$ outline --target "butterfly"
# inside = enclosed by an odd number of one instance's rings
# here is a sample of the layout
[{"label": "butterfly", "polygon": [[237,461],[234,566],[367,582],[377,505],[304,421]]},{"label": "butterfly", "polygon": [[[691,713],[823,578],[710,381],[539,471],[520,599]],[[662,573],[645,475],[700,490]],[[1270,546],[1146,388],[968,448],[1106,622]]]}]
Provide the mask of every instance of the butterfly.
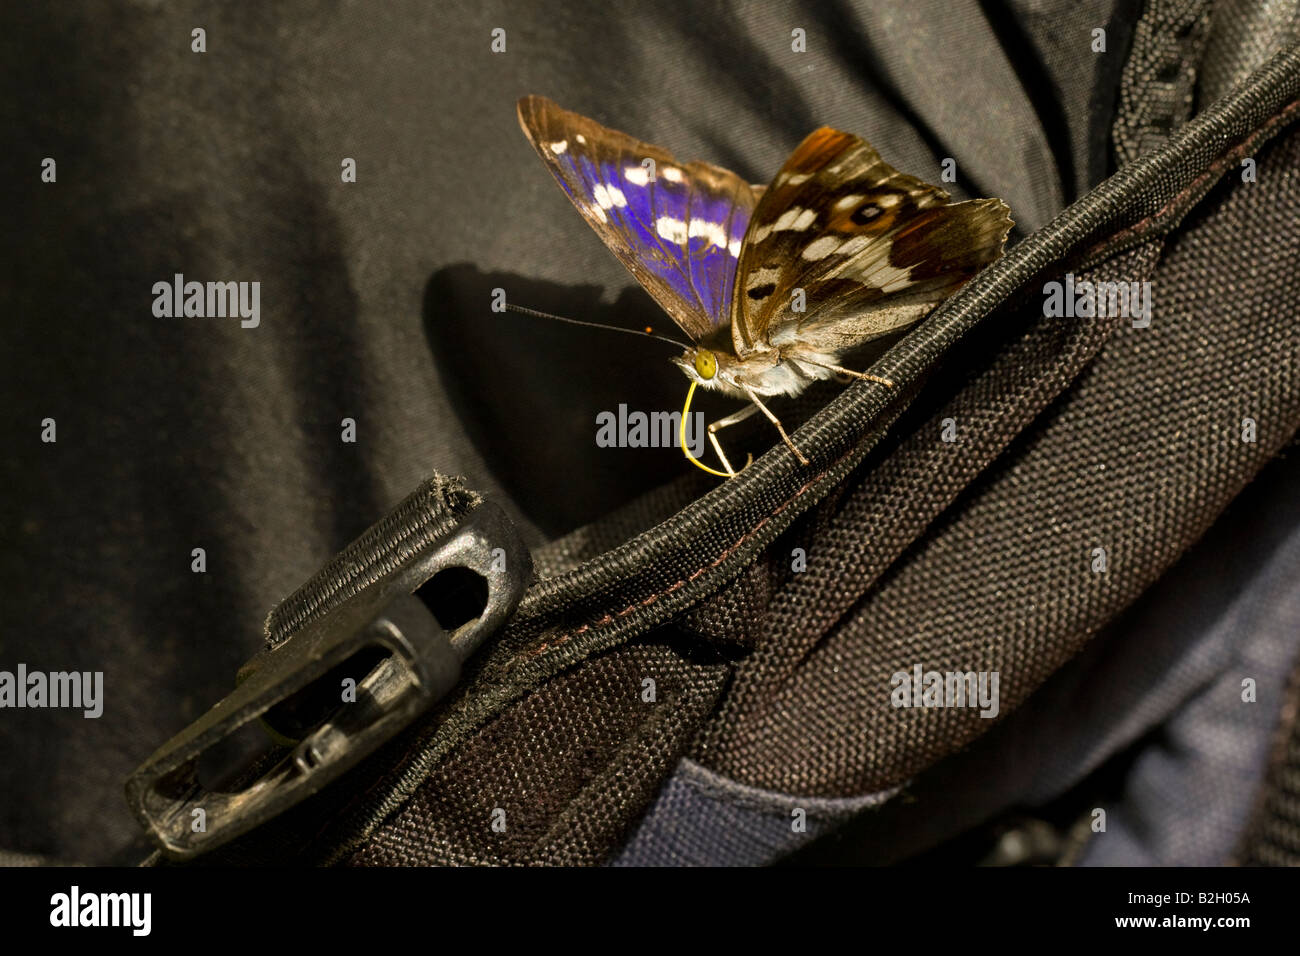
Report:
[{"label": "butterfly", "polygon": [[813,132],[792,153],[768,187],[752,185],[733,172],[702,161],[680,162],[668,152],[564,109],[542,96],[526,96],[517,103],[518,118],[525,134],[570,200],[607,246],[692,341],[683,354],[673,359],[691,382],[682,419],[683,430],[697,385],[749,402],[744,409],[708,426],[708,437],[726,472],[718,472],[695,459],[681,441],[688,460],[721,477],[736,475],[717,438],[717,432],[761,410],[802,465],[809,462],[762,399],[798,395],[815,381],[835,377],[890,381],[844,367],[844,355],[872,339],[908,328],[1000,254],[1012,223],[1009,206],[995,198],[952,203],[944,190],[892,169],[864,139],[825,126]]}]

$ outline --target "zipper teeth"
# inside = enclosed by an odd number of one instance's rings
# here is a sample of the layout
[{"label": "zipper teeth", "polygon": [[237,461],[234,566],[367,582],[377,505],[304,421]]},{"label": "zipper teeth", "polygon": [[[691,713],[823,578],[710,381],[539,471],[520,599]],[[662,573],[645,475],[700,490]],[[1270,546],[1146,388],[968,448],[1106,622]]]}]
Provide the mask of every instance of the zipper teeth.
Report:
[{"label": "zipper teeth", "polygon": [[382,519],[370,527],[330,560],[304,584],[272,609],[263,625],[266,649],[275,648],[304,625],[322,616],[333,607],[377,582],[407,561],[409,557],[445,535],[466,515],[481,503],[482,497],[465,487],[462,479],[434,474]]}]

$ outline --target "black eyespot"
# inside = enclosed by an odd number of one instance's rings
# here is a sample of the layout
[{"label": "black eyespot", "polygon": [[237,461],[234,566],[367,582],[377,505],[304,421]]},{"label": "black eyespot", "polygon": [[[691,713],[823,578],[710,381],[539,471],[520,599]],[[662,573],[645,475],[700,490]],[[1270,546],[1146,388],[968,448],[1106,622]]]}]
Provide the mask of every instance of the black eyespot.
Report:
[{"label": "black eyespot", "polygon": [[868,203],[860,207],[852,213],[850,217],[852,222],[859,225],[865,225],[882,214],[883,210],[877,205],[873,203]]},{"label": "black eyespot", "polygon": [[776,285],[771,283],[749,289],[747,293],[751,299],[758,300],[768,297],[775,291]]}]

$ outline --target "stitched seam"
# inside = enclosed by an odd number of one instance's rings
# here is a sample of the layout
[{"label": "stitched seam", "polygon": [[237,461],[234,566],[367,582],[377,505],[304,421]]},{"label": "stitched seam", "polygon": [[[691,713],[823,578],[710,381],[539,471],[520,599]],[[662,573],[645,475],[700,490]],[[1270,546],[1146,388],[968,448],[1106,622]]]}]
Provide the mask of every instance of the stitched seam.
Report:
[{"label": "stitched seam", "polygon": [[1280,125],[1284,125],[1289,115],[1300,109],[1300,99],[1276,112],[1250,136],[1212,163],[1210,167],[1157,211],[1129,227],[1095,245],[1085,254],[1085,258],[1091,258],[1095,255],[1100,255],[1134,235],[1139,234],[1154,221],[1163,217],[1201,187],[1206,180],[1221,176],[1229,166],[1235,165],[1240,159],[1252,152],[1261,139]]},{"label": "stitched seam", "polygon": [[786,510],[815,484],[821,480],[848,455],[845,455],[811,478],[788,499],[725,549],[713,560],[662,590],[611,614],[607,613],[600,619],[583,625],[551,641],[516,656],[505,665],[508,670],[523,660],[530,660],[571,640],[592,629],[604,626],[641,608],[650,606],[660,599],[678,590],[720,564],[761,531],[763,527]]}]

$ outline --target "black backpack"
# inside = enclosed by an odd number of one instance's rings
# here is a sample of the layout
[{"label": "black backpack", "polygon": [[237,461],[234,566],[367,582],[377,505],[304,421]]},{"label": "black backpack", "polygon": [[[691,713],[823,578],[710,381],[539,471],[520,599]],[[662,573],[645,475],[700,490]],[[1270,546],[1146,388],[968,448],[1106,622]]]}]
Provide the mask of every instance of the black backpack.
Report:
[{"label": "black backpack", "polygon": [[[166,863],[714,865],[849,862],[1160,864],[1299,862],[1300,512],[1290,448],[1300,422],[1300,137],[1300,57],[1294,15],[1275,21],[1247,2],[912,3],[784,14],[763,6],[748,25],[715,10],[661,11],[667,32],[606,31],[615,12],[591,13],[587,26],[616,48],[561,66],[528,59],[529,42],[570,43],[541,20],[510,33],[505,59],[461,68],[484,74],[510,61],[519,82],[590,83],[630,48],[682,71],[652,81],[689,82],[710,49],[742,51],[749,85],[717,77],[738,118],[767,111],[792,131],[845,118],[810,115],[835,89],[835,69],[856,70],[858,127],[886,155],[956,156],[959,192],[1005,197],[1019,226],[1008,251],[871,366],[898,386],[825,386],[786,406],[807,468],[777,444],[728,482],[685,473],[671,449],[614,463],[573,442],[627,376],[678,380],[634,347],[488,312],[491,289],[538,308],[635,326],[660,321],[639,292],[603,306],[592,289],[552,280],[556,268],[583,282],[600,251],[575,216],[555,226],[567,247],[533,250],[511,271],[443,258],[424,288],[425,339],[444,388],[432,399],[411,382],[416,410],[450,405],[457,420],[433,419],[471,478],[432,477],[390,508],[437,442],[415,437],[410,455],[388,454],[421,425],[353,363],[373,347],[404,369],[407,357],[363,323],[352,341],[288,337],[328,364],[267,385],[269,401],[300,396],[321,429],[352,413],[375,438],[364,459],[299,424],[271,440],[260,486],[222,488],[219,519],[237,527],[199,591],[146,559],[137,573],[170,596],[109,615],[130,634],[139,687],[189,681],[170,711],[138,703],[108,769],[143,761],[127,782],[128,803]],[[472,196],[437,219],[440,234],[530,236],[567,210],[521,142],[499,187],[521,219],[483,225]],[[156,489],[169,528],[250,461],[243,439],[217,436],[191,485]],[[274,609],[234,691],[204,716],[250,641],[218,638],[254,613],[252,595],[279,588],[387,511]],[[8,842],[28,854],[126,861],[141,845],[119,828],[101,837],[23,840],[39,808],[12,814]],[[309,256],[292,267],[312,277],[343,261],[329,199],[312,216],[259,228]],[[1049,296],[1068,305],[1111,282],[1150,292],[1150,313],[1044,315]],[[811,81],[754,39],[788,32],[804,22],[820,73]],[[601,117],[626,129],[658,109],[625,92],[601,107]],[[225,385],[190,357],[160,373],[215,397]],[[449,123],[440,175],[454,177],[473,146]],[[717,161],[748,168],[723,131],[701,130]],[[326,281],[297,300],[330,311],[349,290]],[[277,492],[274,478],[314,468],[324,484]],[[174,727],[198,719],[153,754],[141,726]],[[145,274],[168,269],[150,218]],[[17,606],[48,626],[66,619],[19,593]],[[194,408],[163,394],[158,431]],[[229,217],[214,209],[205,226],[222,249]],[[67,524],[37,533],[40,548],[63,548]],[[737,440],[753,448],[774,438],[760,420]],[[511,125],[510,101],[488,103],[481,89],[470,96]],[[353,210],[372,232],[400,227]],[[189,555],[188,531],[159,542]],[[445,13],[446,37],[462,28],[460,9]],[[246,748],[258,719],[272,734]],[[105,579],[130,604],[126,577]],[[185,650],[157,644],[180,632]]]}]

